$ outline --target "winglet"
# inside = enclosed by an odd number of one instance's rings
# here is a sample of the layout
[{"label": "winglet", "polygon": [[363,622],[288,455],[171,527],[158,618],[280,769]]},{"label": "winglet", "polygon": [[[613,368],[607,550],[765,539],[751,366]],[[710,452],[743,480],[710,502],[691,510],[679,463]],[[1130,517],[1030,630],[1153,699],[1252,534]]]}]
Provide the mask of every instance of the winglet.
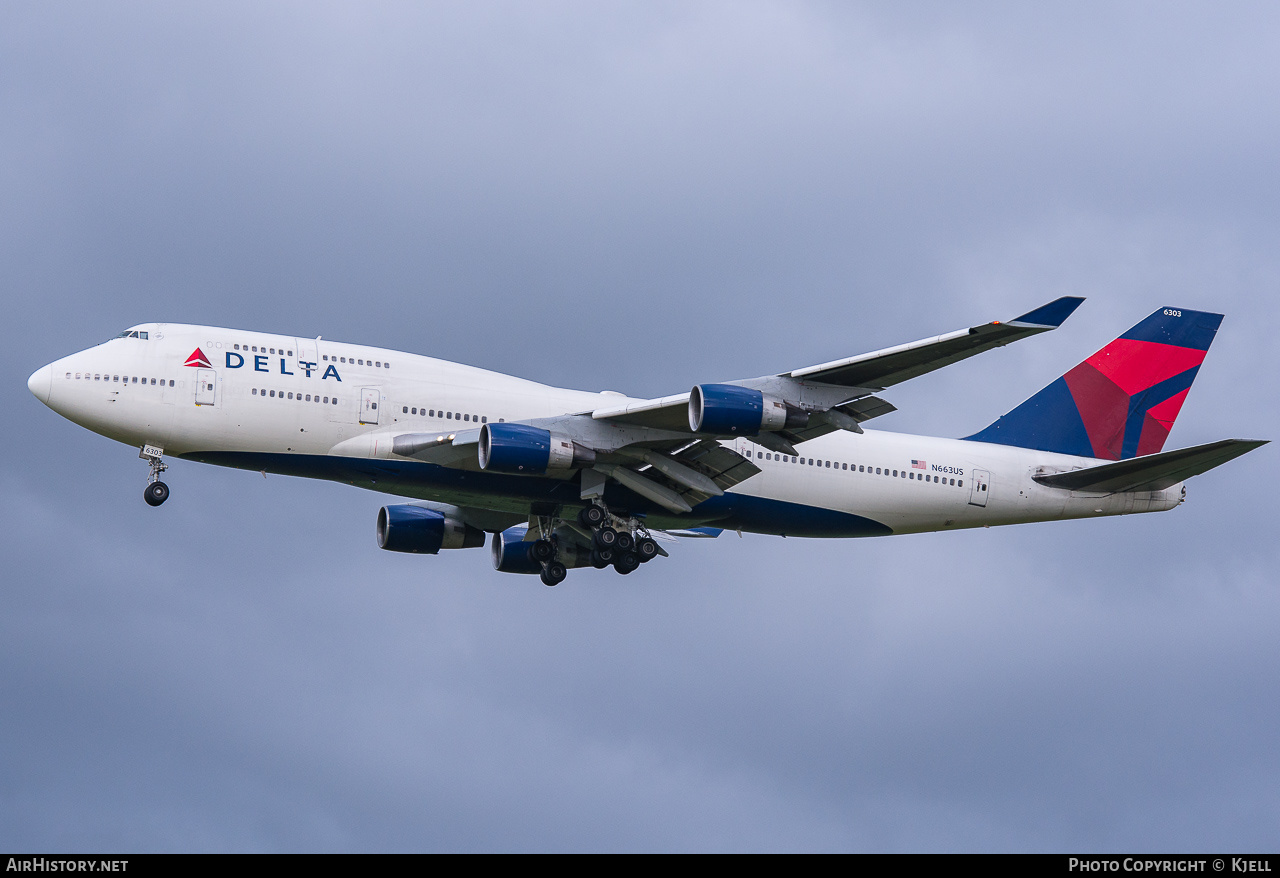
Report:
[{"label": "winglet", "polygon": [[1065,296],[1037,308],[1008,322],[1013,325],[1057,328],[1084,302],[1084,297]]}]

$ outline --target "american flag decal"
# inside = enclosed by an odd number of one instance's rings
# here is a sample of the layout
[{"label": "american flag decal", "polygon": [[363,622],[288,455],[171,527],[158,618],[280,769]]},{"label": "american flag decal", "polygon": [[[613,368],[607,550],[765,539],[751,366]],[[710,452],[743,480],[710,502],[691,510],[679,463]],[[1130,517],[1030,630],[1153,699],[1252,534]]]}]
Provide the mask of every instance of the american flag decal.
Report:
[{"label": "american flag decal", "polygon": [[926,461],[922,460],[918,460],[912,459],[912,468],[922,470],[926,469]]}]

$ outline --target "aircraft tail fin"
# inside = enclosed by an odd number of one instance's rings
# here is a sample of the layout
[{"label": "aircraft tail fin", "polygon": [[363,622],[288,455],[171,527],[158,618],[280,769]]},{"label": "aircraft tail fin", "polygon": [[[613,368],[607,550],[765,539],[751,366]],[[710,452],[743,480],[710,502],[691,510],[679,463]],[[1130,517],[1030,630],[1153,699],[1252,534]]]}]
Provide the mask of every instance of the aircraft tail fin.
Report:
[{"label": "aircraft tail fin", "polygon": [[1160,452],[1224,315],[1173,308],[1161,308],[988,427],[966,439],[1109,460],[1122,460]]}]

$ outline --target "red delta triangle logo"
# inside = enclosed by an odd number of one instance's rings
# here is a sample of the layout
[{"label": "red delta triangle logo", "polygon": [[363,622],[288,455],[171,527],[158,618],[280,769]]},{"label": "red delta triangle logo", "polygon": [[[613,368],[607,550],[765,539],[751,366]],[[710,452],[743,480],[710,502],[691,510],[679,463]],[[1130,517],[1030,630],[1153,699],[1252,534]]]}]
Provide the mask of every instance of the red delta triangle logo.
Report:
[{"label": "red delta triangle logo", "polygon": [[189,356],[183,365],[185,366],[211,368],[213,367],[210,362],[198,346]]}]

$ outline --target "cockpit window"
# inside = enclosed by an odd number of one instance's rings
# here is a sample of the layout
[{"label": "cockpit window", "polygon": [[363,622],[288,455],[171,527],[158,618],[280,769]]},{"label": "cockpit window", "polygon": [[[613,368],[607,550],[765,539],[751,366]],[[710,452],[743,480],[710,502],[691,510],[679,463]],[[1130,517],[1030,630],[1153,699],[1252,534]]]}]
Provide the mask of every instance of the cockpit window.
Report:
[{"label": "cockpit window", "polygon": [[119,334],[116,338],[135,338],[144,340],[148,339],[148,331],[126,330]]}]

